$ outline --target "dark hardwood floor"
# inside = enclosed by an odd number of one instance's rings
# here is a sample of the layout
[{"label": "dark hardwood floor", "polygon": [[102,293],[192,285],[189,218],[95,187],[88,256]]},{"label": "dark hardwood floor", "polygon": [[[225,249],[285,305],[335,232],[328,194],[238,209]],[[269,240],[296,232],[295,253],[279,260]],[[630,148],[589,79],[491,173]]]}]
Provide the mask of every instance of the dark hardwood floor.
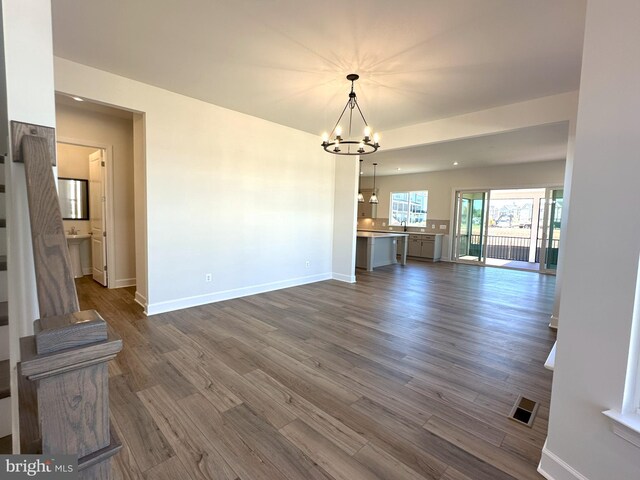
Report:
[{"label": "dark hardwood floor", "polygon": [[[125,446],[115,462],[116,478],[175,479],[409,479],[476,480],[539,479],[536,468],[546,434],[552,374],[542,367],[556,335],[548,329],[555,278],[535,273],[443,263],[436,264],[413,262],[405,267],[391,266],[359,273],[357,285],[329,281],[178,311],[146,318],[134,300],[133,289],[106,290],[88,278],[77,281],[82,309],[96,308],[124,340],[124,350],[110,365],[112,420]],[[506,418],[519,393],[541,403],[532,429]]]}]

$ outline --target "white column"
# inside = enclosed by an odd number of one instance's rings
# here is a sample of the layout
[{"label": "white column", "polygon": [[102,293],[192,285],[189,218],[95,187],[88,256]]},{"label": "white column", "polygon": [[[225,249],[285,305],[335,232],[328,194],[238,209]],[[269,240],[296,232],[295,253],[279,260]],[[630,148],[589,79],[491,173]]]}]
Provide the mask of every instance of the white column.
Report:
[{"label": "white column", "polygon": [[557,269],[556,270],[556,283],[555,287],[553,313],[550,318],[549,328],[558,329],[562,283],[564,275],[564,263],[566,244],[566,237],[570,208],[571,186],[573,172],[575,148],[576,126],[575,118],[570,121],[567,154],[564,179],[563,202],[561,224],[561,236],[559,245]]},{"label": "white column", "polygon": [[[640,137],[637,126],[640,107],[640,54],[640,2],[636,0],[588,0],[575,145],[575,157],[571,179],[571,211],[564,235],[564,253],[560,318],[547,441],[539,467],[549,479],[636,479],[640,470],[640,451],[637,446],[617,436],[602,411],[622,408],[631,346],[632,326],[640,250],[640,218],[638,214],[640,166]],[[610,245],[605,256],[598,247]]]},{"label": "white column", "polygon": [[332,264],[333,278],[351,283],[355,282],[356,225],[357,211],[357,201],[359,170],[359,156],[334,156],[335,160],[334,222],[333,241]]}]

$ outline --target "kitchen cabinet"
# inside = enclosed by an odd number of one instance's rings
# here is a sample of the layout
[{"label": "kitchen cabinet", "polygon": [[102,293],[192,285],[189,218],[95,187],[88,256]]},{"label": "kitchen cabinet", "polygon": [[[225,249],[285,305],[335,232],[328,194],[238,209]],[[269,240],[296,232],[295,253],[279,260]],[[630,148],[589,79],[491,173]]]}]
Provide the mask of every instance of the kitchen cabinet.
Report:
[{"label": "kitchen cabinet", "polygon": [[[370,204],[369,200],[373,192],[373,189],[361,189],[360,191],[363,195],[365,201],[362,203],[358,203],[358,218],[377,218],[377,204]],[[376,189],[376,196],[378,193],[378,189]]]},{"label": "kitchen cabinet", "polygon": [[442,249],[442,242],[443,234],[411,234],[409,240],[408,255],[412,257],[422,258],[433,261],[438,261],[441,259]]}]

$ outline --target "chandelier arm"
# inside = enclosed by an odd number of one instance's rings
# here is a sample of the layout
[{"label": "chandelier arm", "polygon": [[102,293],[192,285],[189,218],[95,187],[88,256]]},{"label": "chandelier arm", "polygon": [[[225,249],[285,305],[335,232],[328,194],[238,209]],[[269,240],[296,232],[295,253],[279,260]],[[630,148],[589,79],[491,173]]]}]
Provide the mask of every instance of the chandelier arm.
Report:
[{"label": "chandelier arm", "polygon": [[330,136],[334,134],[336,128],[339,124],[349,104],[349,101],[348,101],[338,119],[331,132]]},{"label": "chandelier arm", "polygon": [[368,126],[368,124],[362,112],[356,98],[355,104],[358,110],[365,125],[366,126]]}]

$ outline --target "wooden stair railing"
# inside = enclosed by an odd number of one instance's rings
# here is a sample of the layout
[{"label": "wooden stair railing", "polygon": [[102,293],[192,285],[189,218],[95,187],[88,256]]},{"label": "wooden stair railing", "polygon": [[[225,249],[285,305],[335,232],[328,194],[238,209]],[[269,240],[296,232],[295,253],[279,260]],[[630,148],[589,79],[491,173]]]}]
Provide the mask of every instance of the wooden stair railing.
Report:
[{"label": "wooden stair railing", "polygon": [[122,348],[122,340],[110,330],[108,324],[94,311],[80,311],[52,169],[55,164],[54,129],[11,121],[13,160],[24,163],[27,185],[27,192],[40,318],[34,322],[34,335],[20,339],[21,361],[18,365],[21,453],[66,454],[78,455],[79,478],[83,480],[111,480],[111,459],[122,447],[110,427],[107,362],[115,357]]}]

